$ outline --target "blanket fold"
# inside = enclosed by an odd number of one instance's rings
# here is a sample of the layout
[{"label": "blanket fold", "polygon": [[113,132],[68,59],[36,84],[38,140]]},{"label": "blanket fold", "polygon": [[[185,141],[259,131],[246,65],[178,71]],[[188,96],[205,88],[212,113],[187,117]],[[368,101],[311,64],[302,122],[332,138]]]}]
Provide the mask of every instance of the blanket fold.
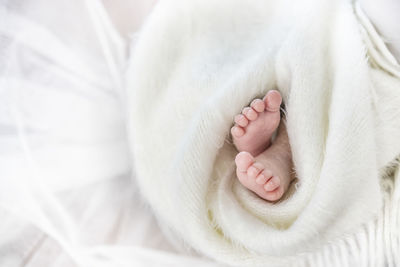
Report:
[{"label": "blanket fold", "polygon": [[[139,184],[143,194],[166,227],[198,251],[222,262],[239,266],[306,266],[338,260],[336,264],[347,263],[376,262],[364,252],[383,245],[368,235],[378,229],[382,209],[390,205],[396,211],[389,214],[397,218],[398,195],[395,159],[400,151],[400,81],[395,72],[379,68],[367,60],[368,42],[372,44],[377,41],[367,33],[359,10],[349,1],[217,1],[189,1],[170,0],[159,3],[141,34],[128,72],[130,131]],[[297,178],[282,201],[274,204],[264,201],[240,185],[236,178],[234,158],[237,153],[228,134],[233,117],[254,98],[261,97],[270,89],[278,89],[284,98],[287,126]],[[379,264],[395,256],[385,250],[377,261]],[[398,228],[398,220],[392,220],[388,229]],[[357,243],[357,250],[350,252],[351,242]],[[343,241],[346,235],[352,242]]]}]

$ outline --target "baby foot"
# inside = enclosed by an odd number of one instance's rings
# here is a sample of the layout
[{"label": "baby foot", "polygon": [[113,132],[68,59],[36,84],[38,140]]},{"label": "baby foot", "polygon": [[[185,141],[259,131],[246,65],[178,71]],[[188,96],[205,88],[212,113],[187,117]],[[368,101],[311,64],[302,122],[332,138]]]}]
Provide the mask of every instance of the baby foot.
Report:
[{"label": "baby foot", "polygon": [[280,107],[282,100],[282,98],[279,92],[275,90],[271,90],[266,95],[263,100],[259,99],[253,100],[250,106],[243,109],[241,114],[236,115],[234,120],[235,124],[231,129],[232,138],[234,143],[239,152],[246,151],[250,153],[251,155],[256,156],[263,151],[270,145],[272,136],[279,124],[280,120]]},{"label": "baby foot", "polygon": [[242,184],[244,186],[255,193],[262,198],[269,201],[276,201],[280,199],[287,190],[292,179],[292,164],[291,153],[286,130],[282,128],[275,142],[267,149],[256,157],[253,157],[249,152],[239,152],[235,160],[237,167],[236,173],[239,180]]}]

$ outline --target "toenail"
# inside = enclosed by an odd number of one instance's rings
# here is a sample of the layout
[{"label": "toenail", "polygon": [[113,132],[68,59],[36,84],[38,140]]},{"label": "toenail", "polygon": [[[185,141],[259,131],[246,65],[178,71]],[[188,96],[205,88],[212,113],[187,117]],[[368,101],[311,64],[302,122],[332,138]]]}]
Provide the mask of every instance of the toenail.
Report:
[{"label": "toenail", "polygon": [[263,174],[260,174],[256,179],[256,183],[260,185],[265,184],[265,183],[267,179]]},{"label": "toenail", "polygon": [[242,114],[246,115],[249,110],[251,110],[251,108],[250,107],[246,107],[242,110]]},{"label": "toenail", "polygon": [[276,187],[280,185],[280,181],[279,177],[273,177],[271,180],[272,185],[274,185]]},{"label": "toenail", "polygon": [[280,107],[276,109],[272,109],[267,107],[266,110],[272,112],[276,112],[280,111]]},{"label": "toenail", "polygon": [[269,170],[264,170],[263,173],[265,176],[265,177],[270,178],[272,176],[272,172]]},{"label": "toenail", "polygon": [[237,126],[234,126],[232,129],[232,134],[238,137],[242,136],[244,134],[244,130],[241,128]]},{"label": "toenail", "polygon": [[247,126],[248,122],[248,120],[244,117],[246,116],[239,114],[241,115],[239,115],[235,118],[235,122],[241,126],[243,127]]},{"label": "toenail", "polygon": [[276,189],[280,184],[280,180],[278,176],[275,176],[273,177],[265,184],[264,189],[268,191],[272,191]]},{"label": "toenail", "polygon": [[257,118],[257,112],[252,109],[251,109],[247,112],[246,116],[249,118],[247,119],[254,120]]},{"label": "toenail", "polygon": [[257,99],[253,101],[251,105],[257,112],[261,112],[265,109],[263,101],[259,99]]},{"label": "toenail", "polygon": [[[280,94],[277,90],[272,90],[268,92],[266,96],[267,103],[267,109],[270,111],[277,111],[281,108],[279,108],[282,102],[282,98]],[[274,109],[272,109],[268,107],[270,104],[268,103],[269,101],[274,102],[279,102],[278,105],[278,107]]]},{"label": "toenail", "polygon": [[255,176],[261,171],[256,168],[257,167],[252,166],[250,167],[249,167],[248,171],[249,175],[254,176]]},{"label": "toenail", "polygon": [[272,184],[269,182],[264,185],[264,189],[267,191],[273,191],[279,186],[276,186]]}]

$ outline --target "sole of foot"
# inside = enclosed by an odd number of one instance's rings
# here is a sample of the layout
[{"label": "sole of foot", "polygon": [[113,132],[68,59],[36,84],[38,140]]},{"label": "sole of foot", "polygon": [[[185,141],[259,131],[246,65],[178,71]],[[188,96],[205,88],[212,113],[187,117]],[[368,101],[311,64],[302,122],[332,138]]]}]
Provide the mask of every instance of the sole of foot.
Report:
[{"label": "sole of foot", "polygon": [[236,115],[234,119],[235,124],[231,129],[232,138],[235,145],[239,152],[246,151],[250,153],[251,155],[256,156],[267,148],[271,143],[271,139],[280,122],[280,106],[282,102],[282,98],[279,92],[275,90],[272,90],[267,93],[263,99],[256,99],[252,101],[249,107],[245,107],[240,114]]},{"label": "sole of foot", "polygon": [[237,154],[235,161],[237,167],[236,172],[238,178],[242,185],[255,193],[260,197],[268,201],[277,201],[282,198],[282,197],[287,190],[293,177],[292,172],[293,165],[291,156],[291,152],[288,140],[286,129],[279,130],[278,136],[274,143],[267,149],[254,158],[249,152],[243,151]]}]

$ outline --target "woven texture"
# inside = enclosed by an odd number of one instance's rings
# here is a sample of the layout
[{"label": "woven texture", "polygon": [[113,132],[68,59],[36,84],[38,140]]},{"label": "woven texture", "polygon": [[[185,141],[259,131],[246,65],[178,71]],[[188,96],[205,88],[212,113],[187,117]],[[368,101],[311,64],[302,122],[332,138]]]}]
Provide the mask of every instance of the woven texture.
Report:
[{"label": "woven texture", "polygon": [[[350,1],[215,1],[189,1],[170,0],[159,3],[142,32],[128,70],[128,101],[130,133],[140,188],[164,226],[180,239],[202,253],[224,263],[240,266],[380,266],[400,264],[398,257],[399,195],[396,158],[400,150],[400,95],[399,66],[379,44],[379,37],[357,7]],[[260,199],[239,184],[235,176],[234,157],[236,153],[229,136],[232,118],[253,99],[262,96],[270,89],[278,89],[283,96],[286,108],[286,121],[297,177],[285,199],[273,205]],[[372,51],[380,55],[380,61],[373,56]],[[383,61],[390,65],[390,69],[382,65]]]}]

